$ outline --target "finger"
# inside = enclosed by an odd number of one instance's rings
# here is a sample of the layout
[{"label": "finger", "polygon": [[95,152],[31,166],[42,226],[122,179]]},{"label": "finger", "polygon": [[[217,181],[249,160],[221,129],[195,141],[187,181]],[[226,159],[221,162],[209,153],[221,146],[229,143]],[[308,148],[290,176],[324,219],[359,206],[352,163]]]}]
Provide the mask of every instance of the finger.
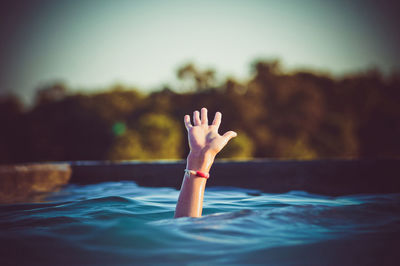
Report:
[{"label": "finger", "polygon": [[221,123],[222,115],[220,112],[216,112],[214,119],[212,123],[212,125],[217,126],[217,128],[219,127]]},{"label": "finger", "polygon": [[184,118],[184,123],[187,130],[192,127],[190,120],[190,116],[189,115],[185,115]]},{"label": "finger", "polygon": [[202,124],[208,125],[208,111],[207,109],[203,107],[201,110],[201,124]]},{"label": "finger", "polygon": [[194,126],[197,126],[201,124],[200,116],[199,115],[199,111],[196,110],[195,112],[194,110],[193,119]]},{"label": "finger", "polygon": [[227,132],[222,136],[225,138],[226,142],[227,142],[233,138],[237,136],[237,133],[233,131],[229,131]]}]

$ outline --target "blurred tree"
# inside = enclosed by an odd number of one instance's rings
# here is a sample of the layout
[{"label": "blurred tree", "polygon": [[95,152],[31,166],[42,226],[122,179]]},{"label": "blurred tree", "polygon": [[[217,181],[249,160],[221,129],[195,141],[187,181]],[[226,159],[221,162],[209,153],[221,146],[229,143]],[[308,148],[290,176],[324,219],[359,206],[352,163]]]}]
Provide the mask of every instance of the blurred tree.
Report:
[{"label": "blurred tree", "polygon": [[11,94],[0,97],[0,163],[5,163],[18,162],[23,160],[23,149],[24,145],[23,130],[23,104],[17,96],[13,94]]},{"label": "blurred tree", "polygon": [[37,105],[41,105],[52,102],[61,100],[65,97],[67,93],[67,89],[64,83],[60,82],[52,84],[52,85],[41,88],[37,91],[35,102]]},{"label": "blurred tree", "polygon": [[308,71],[286,72],[278,60],[258,60],[252,65],[253,75],[248,81],[238,81],[232,76],[223,84],[216,86],[215,72],[211,70],[200,70],[192,64],[188,64],[179,69],[177,75],[184,82],[188,83],[193,91],[178,93],[166,86],[161,90],[147,94],[119,85],[103,91],[89,94],[70,93],[64,84],[58,83],[40,89],[37,94],[34,108],[25,111],[19,99],[13,95],[0,98],[0,163],[59,160],[85,160],[160,159],[181,158],[189,152],[182,121],[184,115],[204,106],[208,108],[210,117],[217,111],[224,113],[220,133],[231,129],[239,131],[239,136],[228,145],[220,157],[229,158],[268,157],[306,159],[336,157],[400,157],[400,107],[400,73],[395,73],[385,78],[377,69],[336,79],[324,74]]},{"label": "blurred tree", "polygon": [[164,114],[146,114],[139,119],[137,128],[140,135],[140,142],[143,148],[146,159],[176,159],[181,158],[183,149],[182,146],[183,139],[182,132],[182,126],[176,122],[176,120]]},{"label": "blurred tree", "polygon": [[254,77],[249,83],[249,87],[245,96],[249,98],[251,103],[254,103],[253,108],[257,108],[259,114],[256,120],[259,130],[251,136],[256,139],[257,147],[256,156],[265,157],[275,156],[292,157],[302,157],[300,152],[290,152],[297,142],[297,148],[301,143],[304,150],[309,150],[304,143],[309,143],[308,139],[317,132],[320,123],[323,119],[325,110],[324,103],[324,95],[322,90],[316,82],[317,78],[313,75],[296,74],[290,75],[283,73],[279,61],[274,60],[267,62],[258,61],[253,66],[255,72]]},{"label": "blurred tree", "polygon": [[249,159],[253,157],[254,149],[254,144],[250,137],[245,133],[243,132],[238,132],[238,136],[232,139],[229,143],[221,152],[218,156],[219,158],[238,159]]},{"label": "blurred tree", "polygon": [[207,89],[214,87],[216,82],[215,71],[211,69],[200,70],[191,63],[188,63],[178,69],[177,73],[177,77],[181,80],[185,82],[187,87],[193,90],[201,91]]},{"label": "blurred tree", "polygon": [[255,75],[255,79],[266,80],[268,80],[268,77],[272,75],[272,76],[276,76],[281,74],[282,72],[282,67],[281,62],[277,59],[267,59],[263,60],[257,60],[253,62],[251,66],[252,70]]},{"label": "blurred tree", "polygon": [[307,137],[305,135],[304,137],[292,138],[281,137],[277,137],[275,140],[277,148],[276,151],[277,152],[276,157],[287,159],[291,158],[292,159],[315,159],[318,157],[316,152],[313,148],[307,141]]},{"label": "blurred tree", "polygon": [[95,109],[88,108],[87,103],[91,96],[78,95],[65,97],[63,100],[37,105],[27,116],[27,121],[26,126],[29,133],[25,136],[28,140],[27,152],[31,161],[70,160],[101,160],[105,159],[106,152],[112,140],[112,124],[108,121],[99,116]]},{"label": "blurred tree", "polygon": [[122,135],[117,135],[111,147],[108,155],[108,159],[113,160],[126,160],[143,159],[147,159],[146,152],[142,147],[139,134],[135,131],[131,130],[126,130]]},{"label": "blurred tree", "polygon": [[339,114],[331,113],[325,117],[324,121],[321,122],[319,129],[316,134],[314,134],[309,138],[311,146],[314,148],[320,158],[338,157],[353,158],[359,157],[359,148],[360,144],[357,135],[356,124],[351,117]]},{"label": "blurred tree", "polygon": [[98,93],[91,95],[87,95],[86,99],[83,103],[86,108],[93,111],[98,114],[98,116],[108,122],[113,124],[114,122],[122,119],[123,120],[128,116],[134,111],[142,107],[144,103],[145,97],[135,89],[131,89],[120,86],[114,86],[109,90],[104,92]]}]

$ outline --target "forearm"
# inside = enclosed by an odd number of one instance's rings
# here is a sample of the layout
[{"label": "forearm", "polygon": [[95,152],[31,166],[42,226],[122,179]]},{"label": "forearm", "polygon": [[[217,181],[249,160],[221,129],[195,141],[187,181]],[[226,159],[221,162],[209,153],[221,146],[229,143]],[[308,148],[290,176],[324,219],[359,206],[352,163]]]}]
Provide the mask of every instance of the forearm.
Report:
[{"label": "forearm", "polygon": [[[175,217],[182,217],[186,216],[193,217],[200,217],[202,213],[204,192],[207,180],[206,178],[198,177],[191,174],[186,173],[184,176],[178,201],[176,206]],[[195,153],[191,152],[188,156],[187,160],[187,164],[186,168],[192,170],[204,172],[208,173],[214,161],[215,156],[208,153]]]},{"label": "forearm", "polygon": [[[235,132],[231,131],[226,132],[223,136],[219,135],[218,131],[221,121],[222,115],[220,112],[216,112],[213,122],[209,125],[208,121],[207,110],[206,108],[201,108],[201,119],[198,111],[194,111],[193,116],[193,126],[191,123],[189,114],[184,116],[184,120],[185,126],[188,132],[188,136],[190,151],[187,160],[187,169],[197,171],[208,173],[216,156],[228,142],[229,140],[237,135]],[[203,197],[207,179],[203,177],[199,177],[185,172],[178,201],[176,206],[175,217],[189,216],[192,217],[200,217],[202,213]]]}]

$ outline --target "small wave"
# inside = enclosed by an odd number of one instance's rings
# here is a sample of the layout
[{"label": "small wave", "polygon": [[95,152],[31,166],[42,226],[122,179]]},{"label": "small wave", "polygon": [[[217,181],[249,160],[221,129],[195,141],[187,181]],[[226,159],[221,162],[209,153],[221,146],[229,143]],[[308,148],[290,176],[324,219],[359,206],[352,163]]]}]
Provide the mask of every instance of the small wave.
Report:
[{"label": "small wave", "polygon": [[30,216],[26,218],[13,219],[5,220],[0,223],[0,226],[1,230],[14,230],[20,228],[31,228],[38,227],[36,228],[50,227],[58,225],[66,224],[70,224],[79,222],[79,220],[75,218],[67,216],[47,217],[34,217]]},{"label": "small wave", "polygon": [[0,205],[0,213],[5,212],[21,211],[28,210],[38,209],[43,208],[47,208],[57,206],[64,203],[56,202],[54,203],[21,203],[5,205]]},{"label": "small wave", "polygon": [[[228,264],[238,264],[271,262],[271,265],[281,264],[291,264],[296,257],[300,265],[311,263],[316,249],[328,253],[332,262],[344,262],[335,259],[335,252],[345,249],[348,255],[354,253],[376,261],[378,254],[384,254],[386,243],[399,245],[398,236],[400,229],[400,194],[376,195],[356,195],[337,197],[327,197],[296,191],[280,194],[269,194],[243,189],[217,188],[206,190],[203,217],[197,218],[173,218],[178,191],[173,189],[160,188],[144,188],[127,184],[107,184],[92,186],[70,186],[58,192],[51,203],[0,205],[0,242],[12,252],[1,252],[0,262],[22,262],[15,251],[25,250],[23,264],[28,264],[38,258],[45,264],[56,264],[61,260],[67,264],[119,264],[117,262],[145,264],[180,262],[186,264],[193,262],[195,258],[205,264],[216,262]],[[324,258],[318,257],[320,263]],[[349,245],[353,243],[361,245]]]},{"label": "small wave", "polygon": [[93,198],[85,200],[80,201],[81,204],[85,204],[88,203],[92,204],[103,203],[129,203],[132,201],[129,198],[120,196],[107,196],[105,197]]}]

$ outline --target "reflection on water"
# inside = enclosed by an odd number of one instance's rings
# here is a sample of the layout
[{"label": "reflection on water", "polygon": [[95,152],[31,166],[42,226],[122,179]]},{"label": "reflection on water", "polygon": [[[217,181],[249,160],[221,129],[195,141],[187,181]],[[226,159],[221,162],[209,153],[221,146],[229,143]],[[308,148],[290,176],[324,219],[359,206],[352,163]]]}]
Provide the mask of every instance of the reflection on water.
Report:
[{"label": "reflection on water", "polygon": [[0,221],[1,265],[22,263],[53,264],[57,263],[72,264],[76,263],[89,264],[179,263],[192,264],[236,264],[257,263],[281,265],[394,265],[400,258],[396,249],[400,243],[400,194],[358,195],[339,197],[330,197],[310,194],[300,191],[281,194],[267,194],[256,191],[236,188],[210,188],[206,190],[203,217],[172,219],[179,191],[168,188],[142,188],[131,182],[113,182],[84,186],[70,185],[50,195],[45,203],[0,205]]}]

